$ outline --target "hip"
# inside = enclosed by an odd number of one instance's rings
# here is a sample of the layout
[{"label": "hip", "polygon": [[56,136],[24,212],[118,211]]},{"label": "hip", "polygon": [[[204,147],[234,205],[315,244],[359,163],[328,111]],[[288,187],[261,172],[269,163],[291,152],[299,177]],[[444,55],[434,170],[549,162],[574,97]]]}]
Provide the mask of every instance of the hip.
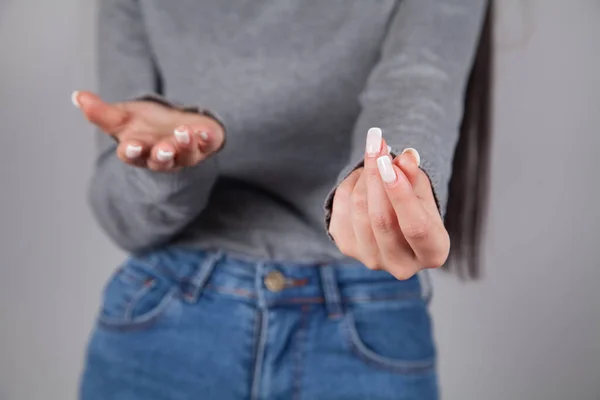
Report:
[{"label": "hip", "polygon": [[85,400],[105,398],[129,400],[148,399],[251,399],[437,399],[437,384],[435,368],[435,348],[427,305],[429,289],[419,276],[401,282],[382,271],[371,271],[357,262],[310,264],[296,264],[246,260],[211,251],[190,251],[171,249],[132,258],[116,271],[105,288],[102,308],[89,344],[80,395]]}]

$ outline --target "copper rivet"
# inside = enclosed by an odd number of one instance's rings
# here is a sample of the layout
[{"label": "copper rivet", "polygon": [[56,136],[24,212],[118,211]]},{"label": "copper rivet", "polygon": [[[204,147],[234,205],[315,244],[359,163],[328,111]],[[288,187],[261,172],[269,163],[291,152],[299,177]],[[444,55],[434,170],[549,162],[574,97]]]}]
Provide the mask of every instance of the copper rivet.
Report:
[{"label": "copper rivet", "polygon": [[278,292],[282,291],[285,287],[286,283],[286,278],[281,272],[277,271],[273,271],[265,276],[264,283],[268,290],[272,292]]}]

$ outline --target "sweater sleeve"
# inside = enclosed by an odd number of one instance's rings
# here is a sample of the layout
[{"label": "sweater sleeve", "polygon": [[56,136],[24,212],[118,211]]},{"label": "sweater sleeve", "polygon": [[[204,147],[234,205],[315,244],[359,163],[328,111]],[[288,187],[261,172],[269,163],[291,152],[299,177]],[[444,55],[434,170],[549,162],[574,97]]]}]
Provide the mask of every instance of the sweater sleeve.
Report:
[{"label": "sweater sleeve", "polygon": [[[382,46],[380,60],[371,73],[360,99],[362,109],[353,131],[350,163],[344,168],[339,177],[338,185],[354,170],[363,165],[366,133],[370,127],[382,127],[384,137],[395,155],[408,147],[417,148],[421,157],[421,167],[429,176],[440,211],[444,216],[447,199],[447,188],[451,175],[453,153],[458,140],[464,92],[474,57],[484,15],[487,0],[401,0],[390,23],[387,34]],[[325,201],[326,224],[329,224],[335,187]]]},{"label": "sweater sleeve", "polygon": [[[90,183],[89,196],[92,209],[99,224],[119,247],[132,252],[141,251],[167,242],[200,214],[206,205],[218,173],[215,157],[206,160],[195,167],[187,168],[175,173],[156,172],[127,165],[116,157],[116,143],[105,134],[98,132],[98,153],[95,169]],[[99,94],[108,102],[118,102],[135,98],[156,101],[166,106],[176,107],[171,103],[160,97],[160,76],[155,63],[137,0],[103,0],[98,3],[98,56]],[[181,107],[187,112],[193,109]]]}]

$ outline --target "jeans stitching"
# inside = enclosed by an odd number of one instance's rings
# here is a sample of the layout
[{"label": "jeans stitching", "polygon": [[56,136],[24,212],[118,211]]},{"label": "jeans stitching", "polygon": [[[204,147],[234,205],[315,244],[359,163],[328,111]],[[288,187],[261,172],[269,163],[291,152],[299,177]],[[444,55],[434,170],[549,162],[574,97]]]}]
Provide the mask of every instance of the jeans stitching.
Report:
[{"label": "jeans stitching", "polygon": [[335,274],[333,268],[328,266],[323,266],[320,270],[321,282],[328,311],[329,318],[334,319],[338,318],[342,314],[341,305],[342,300],[341,299]]},{"label": "jeans stitching", "polygon": [[138,305],[139,301],[147,294],[156,286],[156,282],[154,280],[150,280],[149,283],[145,283],[133,296],[131,300],[127,306],[124,313],[124,320],[131,320],[135,319],[133,316],[133,312],[134,308]]},{"label": "jeans stitching", "polygon": [[246,297],[251,299],[255,299],[256,295],[250,291],[242,289],[232,288],[230,288],[215,286],[211,284],[206,284],[205,289],[210,289],[214,291],[219,293],[236,295],[242,297]]},{"label": "jeans stitching", "polygon": [[[381,296],[346,297],[341,298],[342,303],[346,304],[359,303],[366,303],[382,301],[407,299],[422,299],[422,294],[419,292],[406,292],[397,295]],[[204,287],[218,293],[227,294],[253,299],[257,298],[256,294],[248,290],[224,287],[208,284]],[[282,304],[299,304],[306,303],[308,304],[325,303],[325,297],[292,297],[290,298],[270,301],[268,305],[270,306]]]},{"label": "jeans stitching", "polygon": [[408,374],[425,373],[430,371],[435,368],[435,363],[433,359],[429,360],[415,361],[405,361],[388,358],[380,355],[367,348],[362,341],[358,333],[354,327],[354,319],[349,311],[342,322],[347,340],[353,353],[362,360],[372,365],[399,373],[404,374]]},{"label": "jeans stitching", "polygon": [[258,400],[260,396],[261,391],[262,371],[265,351],[267,343],[268,328],[269,322],[268,320],[269,316],[268,310],[265,306],[264,292],[261,291],[262,287],[262,278],[265,268],[263,264],[258,264],[256,271],[254,283],[254,288],[256,295],[257,311],[259,316],[260,322],[258,326],[257,345],[257,350],[254,365],[252,386],[251,389],[251,400]]},{"label": "jeans stitching", "polygon": [[192,287],[192,291],[190,295],[192,302],[198,301],[214,270],[216,265],[223,255],[219,252],[216,252],[209,255],[203,260],[199,264],[198,268],[194,275],[190,276],[190,283]]},{"label": "jeans stitching", "polygon": [[153,325],[162,317],[163,317],[167,308],[175,298],[178,291],[178,288],[174,288],[169,291],[157,306],[149,312],[130,321],[125,321],[103,316],[101,314],[97,319],[98,325],[108,330],[128,332],[126,331],[133,331],[146,329]]},{"label": "jeans stitching", "polygon": [[257,325],[258,331],[256,337],[257,342],[256,347],[256,355],[254,364],[253,377],[251,391],[251,400],[258,400],[260,395],[262,371],[265,350],[267,342],[268,318],[268,312],[265,310],[257,310],[260,317]]},{"label": "jeans stitching", "polygon": [[295,365],[293,381],[293,389],[292,400],[301,400],[302,379],[303,373],[303,353],[308,321],[308,313],[309,307],[308,305],[304,305],[301,310],[301,319],[299,328],[295,340],[295,347],[296,349],[294,357]]}]

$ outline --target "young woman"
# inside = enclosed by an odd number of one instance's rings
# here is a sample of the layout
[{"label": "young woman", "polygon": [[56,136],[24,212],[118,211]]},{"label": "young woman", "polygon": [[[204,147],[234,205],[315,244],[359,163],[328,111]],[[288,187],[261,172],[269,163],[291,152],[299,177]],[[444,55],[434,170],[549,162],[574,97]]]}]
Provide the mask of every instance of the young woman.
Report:
[{"label": "young woman", "polygon": [[[154,0],[104,0],[99,3],[99,54],[100,96],[87,92],[74,92],[73,101],[102,132],[96,169],[91,184],[91,204],[100,224],[117,244],[133,254],[107,283],[101,311],[89,345],[81,389],[83,400],[278,399],[437,399],[435,352],[427,306],[430,290],[420,271],[445,264],[450,250],[449,235],[441,216],[445,214],[454,153],[463,116],[462,106],[486,8],[485,0],[209,0],[170,2]],[[462,217],[453,231],[473,241],[477,230],[465,228]],[[463,128],[480,127],[483,120],[471,116]],[[461,175],[459,184],[479,178],[482,173]]]}]

